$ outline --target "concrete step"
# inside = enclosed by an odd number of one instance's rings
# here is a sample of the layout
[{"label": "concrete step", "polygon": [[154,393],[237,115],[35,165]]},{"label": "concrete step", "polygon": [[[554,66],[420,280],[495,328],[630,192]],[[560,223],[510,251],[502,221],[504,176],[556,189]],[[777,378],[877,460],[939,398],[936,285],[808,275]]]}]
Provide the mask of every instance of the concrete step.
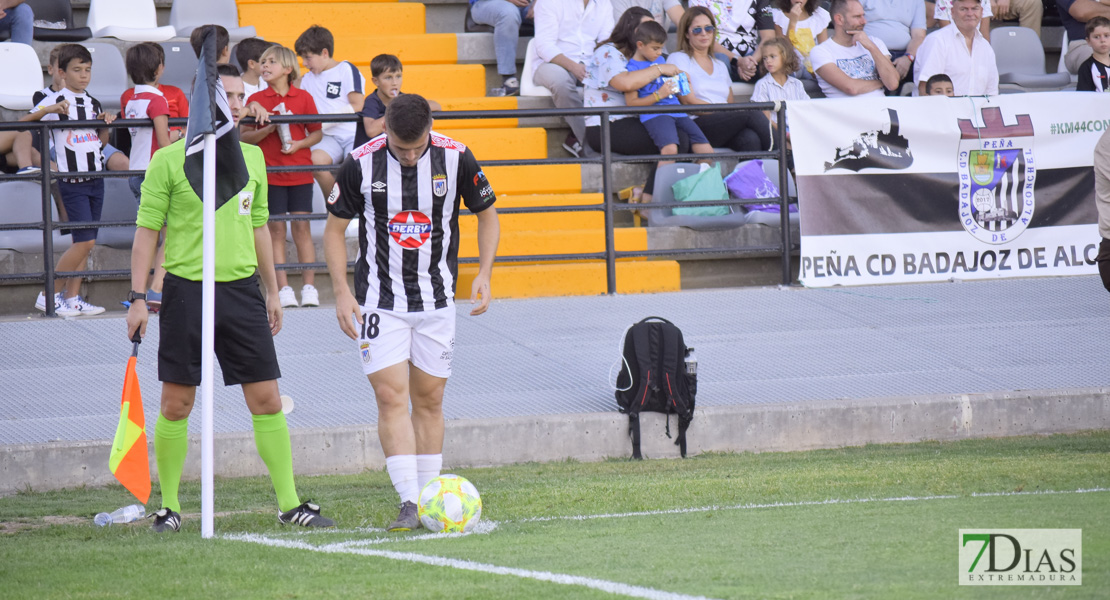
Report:
[{"label": "concrete step", "polygon": [[307,2],[290,2],[286,3],[244,4],[239,6],[239,20],[241,26],[252,25],[256,28],[258,35],[266,39],[296,39],[310,24],[318,24],[329,29],[336,39],[382,35],[421,34],[425,32],[424,4],[414,3],[376,2],[341,3],[337,2],[314,3]]},{"label": "concrete step", "polygon": [[[417,65],[405,66],[403,72],[403,90],[408,93],[416,93],[432,99],[451,98],[486,97],[484,68],[480,65],[435,64],[433,65]],[[370,86],[371,72],[368,65],[359,69]]]},{"label": "concrete step", "polygon": [[[578,193],[582,191],[582,169],[580,165],[564,165],[504,166],[482,167],[496,194],[535,194],[558,193]],[[484,158],[479,156],[479,163]]]},{"label": "concrete step", "polygon": [[[605,248],[605,238],[603,228],[574,230],[543,230],[515,231],[510,235],[502,235],[497,253],[502,256],[511,256],[603,252]],[[647,232],[645,228],[618,228],[613,231],[617,251],[639,251],[648,249]],[[460,229],[459,257],[478,257],[476,227]]]},{"label": "concrete step", "polygon": [[[606,293],[606,278],[605,263],[601,261],[579,263],[522,265],[516,264],[499,264],[493,269],[491,283],[492,294],[496,298],[521,298],[589,295],[601,295]],[[677,261],[639,261],[635,262],[617,262],[616,267],[617,293],[626,294],[667,292],[680,290],[680,267]],[[468,264],[459,266],[457,293],[459,300],[464,301],[469,296],[473,280],[478,270],[477,265]]]},{"label": "concrete step", "polygon": [[[406,69],[411,65],[424,64],[453,64],[458,62],[458,40],[455,33],[424,34],[418,33],[383,35],[347,35],[342,37],[336,36],[335,57],[339,60],[346,60],[364,69],[368,73],[372,59],[379,54],[392,54],[398,57]],[[270,39],[292,49],[299,34],[299,33]]]},{"label": "concrete step", "polygon": [[[518,99],[514,97],[471,97],[469,98],[434,98],[445,111],[509,110],[517,109]],[[500,119],[440,119],[435,122],[434,127],[452,129],[491,128],[542,127],[542,125],[526,124],[516,118],[504,118]]]},{"label": "concrete step", "polygon": [[439,132],[466,144],[480,160],[538,159],[546,157],[547,139],[546,129],[538,128],[464,128],[459,129],[437,128]]}]

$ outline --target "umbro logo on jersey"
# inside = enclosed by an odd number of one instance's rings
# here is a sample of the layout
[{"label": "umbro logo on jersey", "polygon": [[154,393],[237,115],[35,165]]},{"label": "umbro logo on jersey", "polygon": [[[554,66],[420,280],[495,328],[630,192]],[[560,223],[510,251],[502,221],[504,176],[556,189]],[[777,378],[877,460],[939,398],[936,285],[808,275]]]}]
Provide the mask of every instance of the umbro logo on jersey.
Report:
[{"label": "umbro logo on jersey", "polygon": [[384,192],[386,185],[383,181],[374,181],[371,186],[374,192]]},{"label": "umbro logo on jersey", "polygon": [[388,230],[393,240],[404,248],[415,249],[423,245],[429,239],[432,228],[430,219],[423,213],[416,211],[401,211],[389,221]]},{"label": "umbro logo on jersey", "polygon": [[328,99],[337,99],[340,95],[340,82],[328,82],[326,85],[326,94]]}]

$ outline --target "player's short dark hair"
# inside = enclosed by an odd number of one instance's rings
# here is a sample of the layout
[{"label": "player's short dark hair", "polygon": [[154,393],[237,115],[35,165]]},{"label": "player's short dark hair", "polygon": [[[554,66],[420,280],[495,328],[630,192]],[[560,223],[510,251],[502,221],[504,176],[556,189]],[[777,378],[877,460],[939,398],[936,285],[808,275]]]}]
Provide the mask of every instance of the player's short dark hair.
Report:
[{"label": "player's short dark hair", "polygon": [[402,63],[397,56],[390,54],[379,54],[372,59],[371,64],[371,71],[372,77],[378,77],[387,72],[392,71],[400,72],[403,70]]},{"label": "player's short dark hair", "polygon": [[217,64],[217,72],[219,76],[241,77],[241,70],[236,66],[229,63]]},{"label": "player's short dark hair", "polygon": [[79,44],[64,44],[59,46],[58,61],[58,68],[63,71],[67,70],[69,63],[75,60],[88,63],[91,65],[93,61],[92,56],[88,49],[84,46]]},{"label": "player's short dark hair", "polygon": [[1095,28],[1100,27],[1106,27],[1110,28],[1110,19],[1102,16],[1095,16],[1085,23],[1085,35],[1088,39],[1092,34]]},{"label": "player's short dark hair", "polygon": [[633,35],[633,40],[638,43],[648,44],[649,43],[665,43],[667,39],[667,32],[659,23],[654,21],[646,21],[637,26]]},{"label": "player's short dark hair", "polygon": [[423,97],[417,94],[403,94],[393,99],[388,106],[385,115],[387,131],[401,142],[415,142],[426,133],[432,122],[430,105]]},{"label": "player's short dark hair", "polygon": [[197,57],[199,58],[204,36],[208,31],[213,30],[216,32],[216,58],[223,54],[224,50],[228,47],[230,40],[228,30],[223,26],[216,24],[208,24],[197,27],[193,30],[190,36],[190,43]]},{"label": "player's short dark hair", "polygon": [[331,32],[327,29],[318,25],[312,25],[299,36],[294,45],[294,50],[298,56],[303,56],[307,54],[322,54],[322,50],[327,50],[330,57],[334,55],[334,38]]},{"label": "player's short dark hair", "polygon": [[135,85],[144,85],[153,84],[157,77],[158,68],[164,63],[165,57],[163,48],[158,44],[151,42],[142,42],[127,49],[125,63],[127,74]]},{"label": "player's short dark hair", "polygon": [[832,0],[828,10],[831,15],[845,15],[847,11],[848,5],[851,2],[856,2],[860,0]]},{"label": "player's short dark hair", "polygon": [[241,70],[245,72],[248,68],[248,61],[254,61],[259,62],[262,54],[273,42],[269,42],[256,37],[251,37],[238,42],[235,48],[235,56]]}]

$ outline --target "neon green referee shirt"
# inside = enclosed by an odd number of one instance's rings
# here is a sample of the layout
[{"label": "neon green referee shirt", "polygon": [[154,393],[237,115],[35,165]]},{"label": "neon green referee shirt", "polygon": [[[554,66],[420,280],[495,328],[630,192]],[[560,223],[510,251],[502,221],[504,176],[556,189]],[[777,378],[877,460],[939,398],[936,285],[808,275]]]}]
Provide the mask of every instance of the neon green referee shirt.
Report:
[{"label": "neon green referee shirt", "polygon": [[[179,141],[153,153],[141,190],[141,201],[137,218],[137,226],[157,231],[166,223],[165,259],[164,268],[170,273],[188,280],[201,281],[203,276],[203,207],[200,199],[193,190],[184,173],[185,142]],[[249,182],[238,194],[216,210],[215,278],[219,283],[248,278],[256,271],[257,263],[254,240],[254,229],[266,225],[269,218],[265,161],[261,150],[255,146],[240,143],[249,174]]]}]

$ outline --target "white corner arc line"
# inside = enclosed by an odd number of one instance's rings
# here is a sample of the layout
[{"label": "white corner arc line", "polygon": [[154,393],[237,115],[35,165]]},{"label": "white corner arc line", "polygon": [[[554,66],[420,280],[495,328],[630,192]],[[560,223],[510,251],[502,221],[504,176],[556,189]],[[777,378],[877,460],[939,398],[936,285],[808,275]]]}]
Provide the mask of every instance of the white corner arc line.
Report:
[{"label": "white corner arc line", "polygon": [[221,537],[228,540],[259,544],[272,547],[305,550],[332,554],[336,553],[353,554],[480,572],[497,575],[506,575],[564,585],[582,586],[608,593],[650,600],[711,600],[703,596],[693,596],[587,577],[549,572],[507,567],[450,558],[412,553],[349,547],[342,545],[318,546],[295,540],[276,539],[254,534],[228,534]]}]

